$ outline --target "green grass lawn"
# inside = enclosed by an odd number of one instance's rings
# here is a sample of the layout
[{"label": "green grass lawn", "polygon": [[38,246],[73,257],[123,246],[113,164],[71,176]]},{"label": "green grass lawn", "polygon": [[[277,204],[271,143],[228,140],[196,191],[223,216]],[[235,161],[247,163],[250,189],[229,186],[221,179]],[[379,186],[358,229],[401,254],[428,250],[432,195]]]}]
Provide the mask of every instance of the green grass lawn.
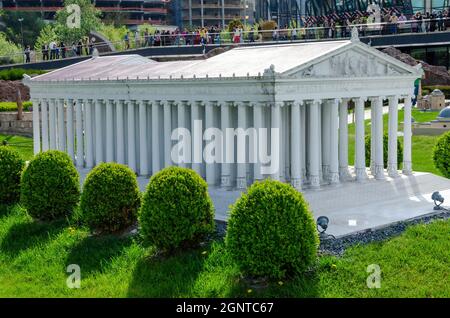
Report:
[{"label": "green grass lawn", "polygon": [[25,160],[29,160],[32,158],[33,154],[33,142],[32,138],[10,135],[4,135],[0,134],[0,145],[1,145],[5,142],[17,151],[18,151],[21,157]]},{"label": "green grass lawn", "polygon": [[[86,229],[68,225],[65,221],[54,222],[50,224],[35,222],[18,206],[7,208],[3,206],[0,210],[0,297],[248,297],[450,297],[449,271],[450,263],[450,241],[447,236],[450,231],[450,221],[437,221],[430,224],[411,227],[402,235],[385,242],[350,248],[342,257],[321,256],[312,270],[306,274],[281,282],[271,282],[264,287],[252,285],[241,277],[238,269],[228,256],[222,241],[218,240],[200,249],[181,252],[174,256],[166,258],[155,256],[152,247],[143,247],[138,238],[111,237],[91,237]],[[66,286],[67,276],[66,269],[69,264],[78,264],[81,269],[81,289],[71,289]],[[378,264],[381,269],[381,289],[369,289],[366,284],[368,275],[367,266],[371,264]]]}]

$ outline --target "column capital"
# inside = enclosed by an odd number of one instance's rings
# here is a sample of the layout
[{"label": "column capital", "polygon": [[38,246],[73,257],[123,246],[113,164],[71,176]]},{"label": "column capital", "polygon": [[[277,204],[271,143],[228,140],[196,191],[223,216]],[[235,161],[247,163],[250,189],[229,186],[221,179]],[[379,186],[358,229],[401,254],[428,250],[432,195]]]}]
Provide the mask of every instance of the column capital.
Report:
[{"label": "column capital", "polygon": [[385,97],[390,101],[393,100],[397,100],[398,102],[399,96],[397,95],[390,95]]},{"label": "column capital", "polygon": [[368,100],[368,97],[366,96],[361,96],[353,98],[355,102],[357,101],[364,102]]},{"label": "column capital", "polygon": [[411,101],[413,97],[413,95],[411,94],[404,94],[406,95],[401,95],[401,99],[402,97],[403,99]]},{"label": "column capital", "polygon": [[371,102],[381,101],[383,100],[383,96],[371,96],[367,99]]}]

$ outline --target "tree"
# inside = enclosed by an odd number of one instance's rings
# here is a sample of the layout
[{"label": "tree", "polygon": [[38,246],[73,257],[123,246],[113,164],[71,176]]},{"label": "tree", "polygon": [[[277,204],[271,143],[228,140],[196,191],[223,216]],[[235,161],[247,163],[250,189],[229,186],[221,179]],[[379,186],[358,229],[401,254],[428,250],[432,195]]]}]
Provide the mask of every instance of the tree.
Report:
[{"label": "tree", "polygon": [[[101,17],[101,11],[95,8],[95,6],[88,0],[64,0],[64,7],[62,10],[58,10],[56,14],[56,28],[55,30],[60,40],[69,43],[77,41],[89,35],[90,31],[98,29],[101,24],[100,15]],[[74,4],[80,7],[80,27],[74,27],[70,25],[70,21],[73,19],[73,15],[77,13],[67,9],[69,6]]]},{"label": "tree", "polygon": [[23,57],[21,53],[21,51],[20,47],[11,42],[7,40],[6,36],[4,33],[0,32],[0,65],[3,64],[9,64],[21,62]]},{"label": "tree", "polygon": [[39,51],[42,47],[45,44],[49,45],[50,42],[59,40],[59,39],[55,31],[55,26],[50,24],[47,24],[41,31],[39,35],[36,40],[34,47],[36,51]]},{"label": "tree", "polygon": [[[0,31],[4,32],[8,41],[12,42],[20,46],[22,45],[22,30],[23,32],[23,42],[25,47],[28,45],[32,45],[34,41],[38,36],[45,24],[42,18],[40,13],[36,12],[22,12],[4,11],[0,13],[2,23],[0,23]],[[23,19],[21,24],[19,21],[19,18]]]}]

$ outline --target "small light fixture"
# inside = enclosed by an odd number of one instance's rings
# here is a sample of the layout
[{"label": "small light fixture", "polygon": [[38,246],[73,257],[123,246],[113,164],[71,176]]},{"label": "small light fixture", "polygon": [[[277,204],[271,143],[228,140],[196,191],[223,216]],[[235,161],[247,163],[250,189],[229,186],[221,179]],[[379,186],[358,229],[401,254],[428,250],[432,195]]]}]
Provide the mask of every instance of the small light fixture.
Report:
[{"label": "small light fixture", "polygon": [[434,205],[434,210],[443,210],[444,208],[440,206],[443,204],[444,200],[443,196],[437,191],[432,193],[431,199],[434,201],[435,207]]},{"label": "small light fixture", "polygon": [[317,227],[321,227],[320,228],[323,230],[319,230],[319,228],[318,228],[318,232],[321,234],[324,234],[328,228],[329,218],[325,216],[319,216],[317,220]]},{"label": "small light fixture", "polygon": [[[329,222],[329,218],[325,216],[319,216],[317,219],[316,224],[317,222],[317,231],[318,229],[320,239],[327,239],[331,238],[335,239],[335,236],[325,233],[328,227]],[[319,228],[320,226],[321,230]]]}]

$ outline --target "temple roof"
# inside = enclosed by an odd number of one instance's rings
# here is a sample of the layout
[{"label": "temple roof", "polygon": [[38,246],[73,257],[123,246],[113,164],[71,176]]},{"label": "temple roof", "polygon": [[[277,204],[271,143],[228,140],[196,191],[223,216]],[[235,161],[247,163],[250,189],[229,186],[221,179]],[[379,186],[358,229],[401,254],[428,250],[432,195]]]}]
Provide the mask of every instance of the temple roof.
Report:
[{"label": "temple roof", "polygon": [[147,78],[154,79],[171,77],[176,78],[190,78],[195,77],[199,78],[212,77],[249,76],[257,76],[273,65],[276,72],[281,73],[300,66],[329,53],[351,44],[351,41],[328,41],[326,42],[317,42],[262,46],[244,47],[235,48],[226,52],[207,59],[200,60],[180,61],[159,62],[136,55],[122,55],[97,57],[35,77],[31,81],[57,81],[90,79],[94,80],[103,79],[126,79]]}]

